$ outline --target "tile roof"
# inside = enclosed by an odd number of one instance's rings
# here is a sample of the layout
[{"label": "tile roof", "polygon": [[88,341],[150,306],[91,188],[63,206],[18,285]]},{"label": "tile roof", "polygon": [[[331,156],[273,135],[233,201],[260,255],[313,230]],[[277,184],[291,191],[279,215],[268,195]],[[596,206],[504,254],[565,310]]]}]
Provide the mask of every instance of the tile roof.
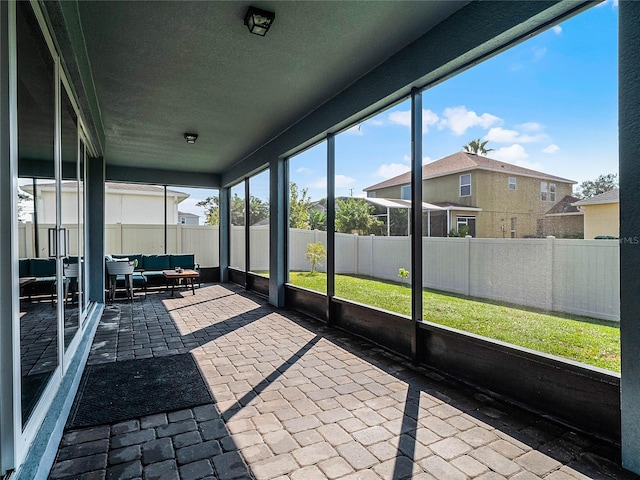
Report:
[{"label": "tile roof", "polygon": [[581,213],[579,209],[575,206],[575,202],[579,201],[580,199],[571,195],[567,195],[564,197],[550,209],[544,215],[556,214]]},{"label": "tile roof", "polygon": [[595,196],[574,202],[573,205],[577,206],[590,205],[612,203],[619,203],[619,187]]},{"label": "tile roof", "polygon": [[[476,169],[486,170],[538,178],[563,183],[568,183],[575,184],[575,181],[551,175],[541,172],[485,157],[465,152],[458,152],[427,164],[422,166],[422,176],[423,180]],[[411,172],[407,172],[379,183],[368,187],[363,190],[370,191],[392,186],[409,184],[411,180]]]}]

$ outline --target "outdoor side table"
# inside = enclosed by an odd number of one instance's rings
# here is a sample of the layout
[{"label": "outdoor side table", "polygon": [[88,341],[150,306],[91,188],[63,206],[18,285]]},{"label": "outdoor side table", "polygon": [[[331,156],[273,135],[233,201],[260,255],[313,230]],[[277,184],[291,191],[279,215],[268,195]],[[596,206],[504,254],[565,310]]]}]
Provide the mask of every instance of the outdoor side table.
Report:
[{"label": "outdoor side table", "polygon": [[163,270],[163,274],[167,279],[172,281],[171,295],[173,298],[175,288],[181,281],[183,278],[187,287],[190,283],[192,291],[192,294],[195,295],[195,290],[194,281],[199,280],[199,272],[191,269],[182,269],[178,270]]}]

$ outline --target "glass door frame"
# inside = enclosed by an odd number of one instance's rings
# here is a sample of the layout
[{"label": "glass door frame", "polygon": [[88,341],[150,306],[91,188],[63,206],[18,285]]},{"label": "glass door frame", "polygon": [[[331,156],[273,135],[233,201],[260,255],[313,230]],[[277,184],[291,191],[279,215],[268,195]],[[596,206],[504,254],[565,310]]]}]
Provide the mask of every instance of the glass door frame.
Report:
[{"label": "glass door frame", "polygon": [[[61,98],[64,87],[77,115],[77,137],[78,155],[76,161],[76,176],[79,181],[78,169],[82,164],[83,188],[82,195],[78,195],[77,203],[82,202],[82,217],[83,227],[86,227],[86,182],[87,160],[91,152],[96,152],[88,139],[79,109],[47,25],[43,14],[37,0],[29,1],[54,64],[55,99],[54,140],[54,164],[56,191],[56,253],[57,337],[58,350],[57,365],[29,418],[23,426],[21,397],[22,391],[20,333],[20,309],[15,307],[12,321],[13,367],[13,465],[17,466],[21,464],[47,413],[75,354],[88,325],[86,319],[95,306],[89,304],[86,292],[86,274],[82,280],[84,289],[83,304],[77,330],[66,351],[64,347],[64,304],[62,300],[64,294],[62,254],[68,254],[57,247],[64,245],[63,240],[61,200],[62,164],[61,127]],[[17,164],[17,117],[18,113],[17,104],[17,9],[16,0],[9,0],[8,7],[10,74],[10,91],[12,106],[11,119],[14,123],[11,144],[11,159],[16,162],[13,181],[16,192],[18,175]],[[87,229],[82,228],[83,254],[86,257]],[[19,289],[14,289],[12,293],[14,305],[19,305]],[[12,257],[18,258],[17,242],[13,240]],[[17,236],[17,214],[12,235]],[[80,161],[81,145],[84,144],[83,161]]]}]

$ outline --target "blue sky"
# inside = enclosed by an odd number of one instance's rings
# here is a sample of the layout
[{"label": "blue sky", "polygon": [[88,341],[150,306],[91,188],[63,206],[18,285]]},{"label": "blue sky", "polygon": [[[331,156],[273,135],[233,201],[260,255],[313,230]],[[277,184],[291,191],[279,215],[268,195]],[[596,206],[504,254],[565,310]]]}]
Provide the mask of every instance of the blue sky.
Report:
[{"label": "blue sky", "polygon": [[[617,115],[617,2],[607,1],[492,58],[423,93],[423,164],[462,150],[463,145],[476,138],[489,141],[490,157],[581,182],[602,174],[618,172]],[[364,196],[364,188],[409,170],[410,148],[409,113],[411,103],[407,100],[336,137],[336,195]],[[325,145],[321,144],[291,159],[290,179],[308,190],[313,200],[326,196]],[[266,174],[264,180],[252,182],[252,194],[266,199],[268,194]],[[192,206],[202,194],[191,189],[180,189],[192,193],[192,197],[181,205],[181,210],[197,212]]]}]

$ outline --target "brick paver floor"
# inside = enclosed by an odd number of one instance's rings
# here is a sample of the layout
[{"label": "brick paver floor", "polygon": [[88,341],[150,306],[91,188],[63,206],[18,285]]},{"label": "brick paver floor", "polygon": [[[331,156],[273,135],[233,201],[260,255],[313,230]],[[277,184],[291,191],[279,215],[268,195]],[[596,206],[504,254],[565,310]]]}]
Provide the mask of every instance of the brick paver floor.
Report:
[{"label": "brick paver floor", "polygon": [[190,352],[197,361],[215,399],[213,404],[138,418],[111,425],[65,431],[50,479],[262,479],[295,480],[334,479],[495,480],[500,479],[521,480],[628,479],[639,478],[620,469],[617,463],[619,449],[489,397],[425,369],[415,369],[401,359],[359,339],[289,311],[274,309],[263,299],[232,285],[209,285],[173,298],[163,293],[148,293],[146,300],[107,306],[97,332],[89,360],[90,364]]}]

